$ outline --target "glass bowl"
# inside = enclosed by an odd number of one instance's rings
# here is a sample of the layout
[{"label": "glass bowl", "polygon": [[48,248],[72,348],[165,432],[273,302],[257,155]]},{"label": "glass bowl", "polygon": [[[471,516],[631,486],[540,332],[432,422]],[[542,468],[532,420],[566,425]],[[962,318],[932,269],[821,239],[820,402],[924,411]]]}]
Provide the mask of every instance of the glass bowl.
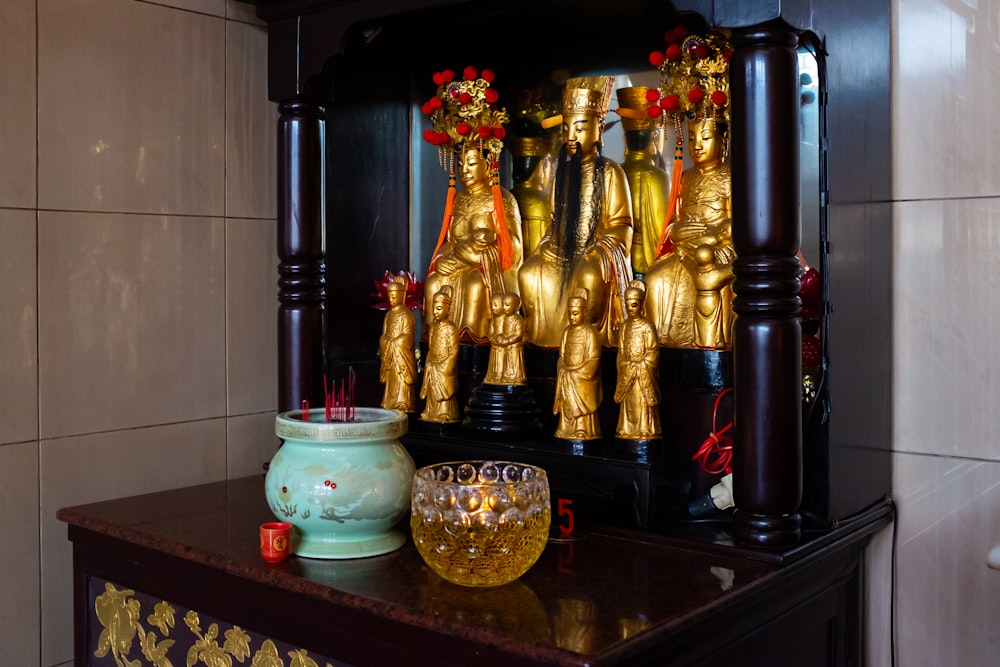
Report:
[{"label": "glass bowl", "polygon": [[413,481],[411,505],[411,530],[418,551],[429,567],[446,580],[459,585],[479,587],[498,586],[514,581],[530,569],[544,550],[551,519],[549,484],[545,471],[539,467],[506,461],[461,461],[430,465],[417,470]]}]

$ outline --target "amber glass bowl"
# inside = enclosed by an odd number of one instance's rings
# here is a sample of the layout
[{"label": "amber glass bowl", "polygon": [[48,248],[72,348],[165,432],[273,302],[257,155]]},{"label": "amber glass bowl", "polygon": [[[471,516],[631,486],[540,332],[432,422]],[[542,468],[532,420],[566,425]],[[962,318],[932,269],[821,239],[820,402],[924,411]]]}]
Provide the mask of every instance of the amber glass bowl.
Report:
[{"label": "amber glass bowl", "polygon": [[411,502],[411,530],[418,551],[430,568],[446,580],[464,586],[497,586],[514,581],[530,569],[544,550],[551,519],[549,484],[545,471],[536,466],[504,461],[463,461],[435,464],[418,469],[414,477]]}]

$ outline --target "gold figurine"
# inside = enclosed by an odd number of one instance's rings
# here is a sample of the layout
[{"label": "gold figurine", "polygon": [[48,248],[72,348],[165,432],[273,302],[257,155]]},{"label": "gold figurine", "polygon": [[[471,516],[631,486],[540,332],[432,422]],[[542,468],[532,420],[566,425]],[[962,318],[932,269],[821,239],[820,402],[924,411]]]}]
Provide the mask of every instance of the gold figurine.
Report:
[{"label": "gold figurine", "polygon": [[[731,333],[734,316],[731,265],[736,256],[731,233],[731,178],[729,165],[722,161],[727,132],[725,123],[712,117],[689,120],[689,153],[695,165],[683,174],[676,217],[666,231],[675,248],[656,262],[645,277],[647,288],[647,312],[657,329],[662,344],[673,347],[698,347],[727,350],[731,344]],[[698,308],[699,290],[711,292],[713,308],[703,298]]]},{"label": "gold figurine", "polygon": [[[437,246],[434,251],[425,284],[425,307],[444,285],[453,289],[452,318],[463,338],[475,343],[485,343],[488,335],[490,294],[518,291],[517,276],[523,261],[523,247],[520,214],[514,195],[499,185],[499,158],[508,115],[503,108],[496,105],[497,93],[490,85],[493,79],[493,71],[467,67],[459,81],[451,70],[436,73],[434,79],[439,85],[437,93],[422,109],[431,117],[434,129],[426,131],[423,138],[438,147],[441,164],[450,172],[449,192]],[[456,162],[458,179],[464,188],[455,192]]]},{"label": "gold figurine", "polygon": [[599,330],[590,320],[588,309],[589,297],[585,288],[579,288],[569,297],[567,305],[568,325],[564,328],[559,349],[553,414],[558,414],[558,422],[554,437],[569,440],[592,440],[602,437],[597,414],[602,398],[601,377],[600,373],[601,337]]},{"label": "gold figurine", "polygon": [[617,371],[617,380],[614,400],[620,407],[616,436],[623,439],[647,440],[659,437],[661,433],[659,410],[660,399],[658,369],[659,346],[655,328],[650,320],[643,315],[643,305],[645,297],[645,285],[640,281],[632,281],[626,291],[625,306],[627,317],[621,329],[616,363]]},{"label": "gold figurine", "polygon": [[614,78],[605,76],[570,79],[563,94],[562,115],[546,120],[546,124],[562,122],[563,141],[553,194],[553,222],[535,252],[526,258],[519,275],[520,292],[526,321],[526,340],[542,347],[558,347],[566,317],[568,297],[578,288],[585,288],[589,294],[588,317],[599,329],[602,345],[615,345],[615,331],[625,317],[620,307],[624,291],[631,277],[632,215],[628,183],[620,165],[600,154],[600,146]]},{"label": "gold figurine", "polygon": [[422,420],[441,423],[451,423],[459,421],[457,393],[458,384],[457,375],[457,362],[459,342],[459,334],[457,326],[450,320],[450,311],[453,300],[451,286],[445,285],[433,296],[432,305],[433,323],[430,328],[423,383],[420,392],[420,398],[426,399],[425,409],[420,416]]},{"label": "gold figurine", "polygon": [[526,91],[527,100],[524,108],[519,109],[510,126],[510,141],[512,157],[512,192],[517,201],[521,216],[525,257],[534,251],[541,241],[551,222],[552,208],[551,192],[559,143],[559,131],[555,128],[542,128],[541,121],[558,113],[558,105],[540,102],[541,92]]},{"label": "gold figurine", "polygon": [[694,164],[680,176],[680,186],[670,196],[676,200],[659,257],[644,277],[647,288],[646,311],[657,330],[661,344],[672,347],[727,349],[731,347],[732,324],[734,319],[731,265],[736,258],[731,229],[731,173],[727,158],[729,107],[728,90],[729,82],[728,59],[732,47],[724,34],[712,31],[698,35],[676,30],[667,32],[669,45],[665,55],[654,51],[650,59],[661,68],[660,100],[656,108],[664,112],[673,120],[679,141],[684,138],[680,130],[681,118],[687,118],[688,154]]},{"label": "gold figurine", "polygon": [[670,185],[666,171],[658,165],[652,142],[653,134],[659,132],[658,122],[648,115],[647,87],[636,86],[618,89],[617,95],[625,140],[625,159],[622,165],[628,180],[632,202],[633,234],[631,261],[633,272],[640,279],[647,271],[657,256],[659,240],[668,217],[668,200]]},{"label": "gold figurine", "polygon": [[515,293],[493,295],[491,302],[492,315],[489,338],[491,345],[487,373],[483,383],[495,385],[524,385],[526,381],[523,356],[523,319],[518,312],[521,300]]},{"label": "gold figurine", "polygon": [[416,396],[417,366],[415,355],[415,319],[413,313],[405,304],[407,281],[404,276],[395,276],[387,286],[386,290],[390,307],[384,318],[382,333],[379,340],[380,382],[384,383],[384,394],[380,407],[407,412],[415,411]]}]

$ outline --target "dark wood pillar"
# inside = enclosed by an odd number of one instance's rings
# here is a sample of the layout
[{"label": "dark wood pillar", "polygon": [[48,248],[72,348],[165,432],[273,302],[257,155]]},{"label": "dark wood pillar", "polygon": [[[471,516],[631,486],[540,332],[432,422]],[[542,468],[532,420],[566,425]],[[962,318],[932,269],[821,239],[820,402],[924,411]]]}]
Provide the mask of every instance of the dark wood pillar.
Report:
[{"label": "dark wood pillar", "polygon": [[301,97],[279,103],[278,140],[278,198],[277,243],[279,259],[278,365],[279,379],[279,411],[300,408],[303,399],[308,399],[313,406],[323,405],[322,373],[323,368],[325,277],[325,178],[326,148],[324,108]]},{"label": "dark wood pillar", "polygon": [[799,510],[802,494],[801,333],[799,319],[799,264],[795,254],[799,248],[799,101],[796,51],[798,35],[781,21],[762,27],[752,28],[734,33],[734,52],[731,60],[733,235],[738,257],[735,263],[734,388],[734,486],[737,540],[751,545],[780,547],[796,543],[800,536]]}]

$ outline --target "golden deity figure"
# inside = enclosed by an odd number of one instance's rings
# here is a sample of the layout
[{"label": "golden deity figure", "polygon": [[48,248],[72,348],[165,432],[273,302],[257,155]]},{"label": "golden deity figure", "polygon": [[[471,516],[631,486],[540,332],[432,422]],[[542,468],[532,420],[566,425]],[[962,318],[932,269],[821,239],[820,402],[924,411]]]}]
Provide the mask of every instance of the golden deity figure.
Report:
[{"label": "golden deity figure", "polygon": [[616,362],[617,378],[614,400],[621,406],[616,434],[619,439],[647,440],[659,437],[661,433],[659,414],[660,395],[658,370],[659,344],[655,328],[651,321],[644,316],[645,285],[640,281],[632,281],[626,291],[625,306],[627,317],[621,329]]},{"label": "golden deity figure", "polygon": [[[672,347],[696,347],[727,350],[731,345],[732,323],[734,319],[731,264],[736,258],[731,231],[731,176],[729,166],[723,160],[726,132],[726,123],[713,117],[689,119],[689,154],[695,166],[684,172],[677,202],[677,213],[666,231],[674,250],[658,259],[645,277],[647,288],[647,313],[657,328],[661,344]],[[699,289],[709,289],[715,296],[709,309],[709,300],[698,303]]]},{"label": "golden deity figure", "polygon": [[670,185],[666,171],[658,163],[658,154],[652,141],[654,134],[659,132],[658,121],[649,116],[647,95],[650,89],[641,85],[618,89],[617,95],[625,142],[625,158],[622,166],[628,180],[632,203],[633,225],[633,237],[631,253],[631,263],[634,276],[641,279],[656,258],[660,238],[668,218],[668,201]]},{"label": "golden deity figure", "polygon": [[414,412],[416,400],[417,364],[415,354],[415,319],[413,313],[405,304],[407,281],[404,276],[395,276],[387,286],[386,290],[390,307],[383,320],[383,329],[379,341],[378,355],[380,359],[380,380],[384,385],[384,391],[381,407],[406,412]]},{"label": "golden deity figure", "polygon": [[602,400],[600,365],[602,347],[600,331],[590,320],[588,311],[590,299],[585,288],[578,288],[568,300],[567,309],[568,324],[564,329],[560,342],[553,413],[559,416],[554,437],[567,440],[593,440],[602,437],[597,412]]},{"label": "golden deity figure", "polygon": [[520,305],[520,299],[516,294],[508,293],[500,295],[494,295],[491,300],[491,310],[492,314],[489,339],[491,346],[487,372],[483,383],[493,385],[514,386],[526,384],[523,354],[523,319],[518,312]]},{"label": "golden deity figure", "polygon": [[[518,115],[511,124],[510,142],[512,157],[512,192],[517,201],[521,216],[525,257],[536,249],[550,225],[552,213],[551,193],[559,142],[559,133],[555,128],[543,129],[540,123],[545,118],[559,112],[557,110],[532,99],[530,104],[519,110]],[[531,97],[531,91],[526,94]]]},{"label": "golden deity figure", "polygon": [[[490,85],[494,77],[492,71],[466,67],[460,81],[451,70],[436,73],[433,78],[439,86],[436,95],[423,105],[423,111],[431,117],[435,129],[424,132],[424,139],[438,147],[441,164],[450,172],[449,191],[440,233],[425,283],[425,307],[442,286],[452,286],[453,298],[451,318],[458,328],[462,339],[475,343],[487,342],[489,322],[489,300],[493,293],[518,292],[517,275],[523,261],[523,246],[520,213],[513,194],[499,185],[499,158],[508,117],[504,108],[496,106],[498,95]],[[458,177],[464,189],[455,193],[456,162]]]},{"label": "golden deity figure", "polygon": [[430,328],[423,383],[419,397],[426,400],[425,408],[419,417],[425,421],[444,423],[453,423],[459,421],[459,415],[457,395],[458,384],[457,373],[457,363],[459,344],[459,332],[457,327],[450,319],[450,311],[453,301],[451,285],[444,285],[432,298],[432,312],[434,320]]},{"label": "golden deity figure", "polygon": [[553,219],[548,231],[535,251],[526,258],[519,275],[520,290],[526,324],[526,341],[541,347],[557,347],[560,343],[566,316],[568,298],[579,288],[586,288],[588,295],[588,316],[599,332],[602,346],[615,346],[616,331],[624,317],[622,306],[624,291],[631,277],[632,215],[628,182],[621,166],[600,154],[600,146],[614,78],[606,76],[570,79],[563,94],[562,115],[547,119],[546,125],[561,123],[563,139],[553,192]]},{"label": "golden deity figure", "polygon": [[687,117],[688,154],[694,164],[680,176],[680,185],[670,198],[676,202],[661,245],[661,254],[644,277],[647,289],[646,313],[656,327],[661,345],[686,348],[730,349],[732,340],[733,306],[732,267],[736,254],[732,239],[731,174],[727,159],[729,106],[728,101],[728,54],[732,52],[728,40],[718,32],[688,35],[686,30],[667,32],[669,45],[661,60],[661,98],[658,108],[667,112],[674,122],[679,140],[684,139],[680,129],[681,117]]}]

